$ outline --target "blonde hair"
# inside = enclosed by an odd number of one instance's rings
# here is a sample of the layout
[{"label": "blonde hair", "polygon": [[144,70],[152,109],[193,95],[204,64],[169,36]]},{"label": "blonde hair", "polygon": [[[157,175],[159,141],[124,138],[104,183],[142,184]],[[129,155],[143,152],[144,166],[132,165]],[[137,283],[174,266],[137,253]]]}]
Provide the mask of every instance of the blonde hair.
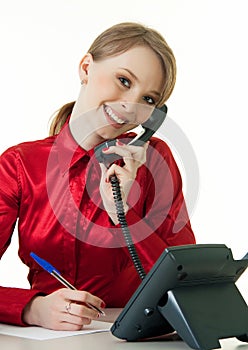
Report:
[{"label": "blonde hair", "polygon": [[[164,87],[162,92],[162,96],[158,104],[160,107],[169,98],[174,88],[176,80],[176,61],[173,52],[161,34],[153,29],[138,23],[129,22],[125,22],[114,25],[103,32],[94,40],[88,51],[92,55],[94,60],[98,61],[121,54],[133,47],[138,46],[143,46],[150,47],[157,55],[161,62],[164,73]],[[75,103],[75,101],[66,104],[58,111],[54,118],[50,127],[50,135],[54,135],[59,132],[71,113]]]}]

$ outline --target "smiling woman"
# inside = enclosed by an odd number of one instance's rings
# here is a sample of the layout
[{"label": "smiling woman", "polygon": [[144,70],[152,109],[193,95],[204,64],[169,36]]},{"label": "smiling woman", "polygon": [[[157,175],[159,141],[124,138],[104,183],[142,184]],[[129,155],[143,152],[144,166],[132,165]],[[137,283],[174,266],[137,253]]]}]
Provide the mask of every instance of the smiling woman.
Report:
[{"label": "smiling woman", "polygon": [[[129,145],[126,141],[135,136],[131,129],[146,121],[156,107],[162,106],[172,93],[176,78],[176,66],[173,52],[160,34],[152,29],[137,23],[120,23],[102,32],[79,63],[80,92],[77,100],[62,107],[52,122],[49,137],[43,140],[22,143],[5,150],[0,159],[0,255],[4,253],[10,242],[15,224],[18,219],[19,249],[20,258],[30,269],[28,277],[31,289],[0,287],[0,322],[24,325],[36,325],[58,330],[77,330],[99,317],[98,312],[88,307],[89,303],[97,308],[106,307],[123,307],[141,282],[128,251],[116,218],[115,205],[109,179],[114,173],[119,181],[122,192],[124,209],[128,225],[145,272],[149,271],[167,246],[195,243],[184,200],[180,173],[168,145],[160,139],[153,137],[142,146]],[[59,269],[75,290],[61,289],[59,282],[37,266],[29,255],[33,252]],[[107,154],[114,153],[121,158],[107,169],[103,164],[99,165],[94,153],[95,146],[109,138],[116,139],[115,145],[103,150]]]},{"label": "smiling woman", "polygon": [[[137,46],[119,55],[99,60],[95,62],[92,54],[86,54],[80,64],[79,74],[80,78],[83,82],[81,90],[72,112],[69,124],[72,125],[75,118],[81,118],[82,123],[82,127],[80,131],[80,144],[83,148],[88,150],[106,139],[116,138],[121,134],[145,122],[151,112],[152,108],[158,104],[160,94],[163,88],[164,74],[161,63],[154,51],[148,47],[141,46]],[[147,69],[147,67],[153,67],[153,69]]]}]

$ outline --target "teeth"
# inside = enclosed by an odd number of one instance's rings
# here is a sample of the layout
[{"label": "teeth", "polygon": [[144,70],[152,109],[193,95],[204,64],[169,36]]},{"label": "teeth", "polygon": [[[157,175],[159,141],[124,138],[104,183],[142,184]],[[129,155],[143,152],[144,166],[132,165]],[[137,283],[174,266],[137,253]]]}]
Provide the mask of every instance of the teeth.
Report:
[{"label": "teeth", "polygon": [[116,116],[110,107],[105,107],[105,110],[106,112],[113,121],[119,124],[123,124],[126,122]]}]

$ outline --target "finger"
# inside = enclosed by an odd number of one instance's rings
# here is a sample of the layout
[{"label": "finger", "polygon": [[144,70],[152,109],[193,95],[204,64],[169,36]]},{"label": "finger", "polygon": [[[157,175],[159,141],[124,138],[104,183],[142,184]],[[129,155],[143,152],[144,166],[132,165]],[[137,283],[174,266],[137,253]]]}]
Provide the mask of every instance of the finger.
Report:
[{"label": "finger", "polygon": [[73,290],[67,289],[62,289],[65,299],[69,300],[73,302],[84,303],[88,303],[99,308],[104,307],[105,304],[103,300],[96,296],[95,296],[88,292],[84,291]]},{"label": "finger", "polygon": [[107,167],[103,164],[105,163],[99,163],[101,171],[102,171],[102,174],[106,173],[107,169]]},{"label": "finger", "polygon": [[[119,180],[124,179],[122,178],[128,177],[129,179],[130,175],[127,169],[127,168],[126,164],[124,167],[119,166],[116,164],[112,164],[108,170],[107,169],[106,175],[106,179],[107,177],[109,179],[112,175],[116,175]],[[133,169],[132,167],[129,168]],[[133,163],[133,160],[132,161]]]},{"label": "finger", "polygon": [[149,145],[150,141],[145,142],[142,146],[139,146],[130,144],[126,144],[122,143],[118,140],[117,141],[117,146],[122,146],[120,147],[125,148],[129,150],[131,152],[129,153],[136,154],[137,152],[139,153],[140,151],[145,150],[146,151]]},{"label": "finger", "polygon": [[[115,146],[114,146],[110,148],[112,148],[112,153],[118,154],[121,158],[122,157],[125,164],[124,168],[125,167],[127,167],[129,169],[133,168],[134,164],[135,160],[136,161],[140,159],[137,159],[142,157],[137,154],[139,153],[133,154],[132,154],[128,148],[124,148]],[[141,147],[142,151],[143,153],[143,149]]]},{"label": "finger", "polygon": [[70,331],[75,331],[82,330],[83,327],[90,324],[91,322],[91,320],[84,318],[86,319],[82,319],[78,318],[80,320],[78,323],[78,320],[73,318],[72,316],[65,317],[56,325],[55,329],[57,330]]},{"label": "finger", "polygon": [[101,171],[101,180],[102,182],[105,178],[106,179],[107,168],[103,163],[99,163]]},{"label": "finger", "polygon": [[145,163],[146,162],[146,158],[147,150],[149,145],[149,141],[142,146],[143,147],[137,146],[129,146],[129,149],[131,153],[134,160],[140,163],[140,165]]},{"label": "finger", "polygon": [[65,313],[76,316],[80,318],[95,319],[99,318],[100,315],[98,311],[93,309],[88,306],[84,304],[74,303],[70,303],[70,307],[68,311]]},{"label": "finger", "polygon": [[66,313],[61,317],[61,322],[71,324],[78,326],[78,328],[81,328],[85,325],[89,325],[91,323],[92,319],[85,317],[81,317],[74,315]]},{"label": "finger", "polygon": [[[112,152],[108,152],[111,154],[112,153],[118,154],[120,157],[121,159],[122,157],[126,168],[131,169],[134,167],[134,162],[137,161],[134,157],[129,151],[128,149],[120,148],[122,147],[112,146]],[[114,172],[112,171],[107,171],[107,172],[103,174],[107,174],[106,175],[107,180],[109,178],[109,174],[113,174]],[[107,169],[109,170],[111,168]],[[139,158],[138,156],[137,158]],[[114,165],[113,163],[112,165]],[[112,169],[113,171],[113,168]]]},{"label": "finger", "polygon": [[124,147],[120,146],[112,146],[106,150],[104,150],[104,153],[108,154],[112,154],[113,153],[118,155],[122,157],[127,157],[127,156],[131,157],[131,153],[128,148],[123,146]]},{"label": "finger", "polygon": [[61,318],[62,321],[72,323],[77,325],[81,325],[90,324],[90,323],[93,319],[97,319],[100,317],[98,313],[98,312],[95,311],[91,309],[88,309],[85,305],[81,305],[73,303],[70,305],[72,306],[69,312],[64,312]]},{"label": "finger", "polygon": [[132,164],[131,162],[133,158],[133,160],[137,161],[142,164],[145,163],[146,159],[146,155],[147,149],[149,145],[149,141],[142,146],[122,145],[124,146],[112,146],[103,153],[109,154],[113,153],[123,157],[124,161],[125,162],[129,162],[132,167]]}]

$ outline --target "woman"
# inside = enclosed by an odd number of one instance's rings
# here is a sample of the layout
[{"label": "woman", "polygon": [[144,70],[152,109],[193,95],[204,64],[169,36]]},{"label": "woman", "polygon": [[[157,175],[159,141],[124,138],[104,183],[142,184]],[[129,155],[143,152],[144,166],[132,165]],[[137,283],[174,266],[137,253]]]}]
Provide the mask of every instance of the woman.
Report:
[{"label": "woman", "polygon": [[[87,306],[91,304],[97,307],[123,307],[140,283],[140,279],[133,265],[117,219],[109,176],[115,174],[120,182],[126,219],[144,270],[148,272],[164,249],[169,246],[195,243],[184,201],[180,174],[169,148],[163,141],[153,137],[143,146],[127,145],[126,139],[134,136],[127,131],[147,120],[153,108],[162,106],[169,97],[174,87],[176,75],[175,59],[171,50],[161,35],[154,30],[135,23],[120,23],[106,30],[97,38],[81,61],[79,67],[81,87],[77,101],[66,105],[59,111],[51,126],[51,136],[43,140],[28,142],[12,147],[3,153],[0,162],[0,256],[8,247],[15,224],[18,218],[19,256],[30,269],[28,277],[31,286],[31,290],[0,287],[0,322],[22,325],[35,325],[58,330],[78,330],[98,317],[100,313]],[[32,251],[54,265],[78,290],[63,289],[58,281],[40,268],[30,256]],[[116,145],[103,149],[104,154],[114,153],[124,158],[107,168],[96,160],[94,153],[95,146],[108,139],[117,139]]]}]

